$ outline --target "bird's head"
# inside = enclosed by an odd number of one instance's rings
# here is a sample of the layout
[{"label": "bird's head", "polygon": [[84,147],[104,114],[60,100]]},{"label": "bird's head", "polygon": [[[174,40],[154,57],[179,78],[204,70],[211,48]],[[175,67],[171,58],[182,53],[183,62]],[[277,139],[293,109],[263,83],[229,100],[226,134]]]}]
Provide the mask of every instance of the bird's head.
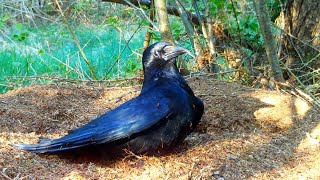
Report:
[{"label": "bird's head", "polygon": [[158,68],[165,67],[168,65],[172,65],[175,66],[175,61],[176,57],[185,53],[189,53],[190,52],[181,47],[172,45],[168,42],[160,42],[153,44],[146,49],[143,53],[143,60],[142,58],[144,70],[150,67],[154,68]]}]

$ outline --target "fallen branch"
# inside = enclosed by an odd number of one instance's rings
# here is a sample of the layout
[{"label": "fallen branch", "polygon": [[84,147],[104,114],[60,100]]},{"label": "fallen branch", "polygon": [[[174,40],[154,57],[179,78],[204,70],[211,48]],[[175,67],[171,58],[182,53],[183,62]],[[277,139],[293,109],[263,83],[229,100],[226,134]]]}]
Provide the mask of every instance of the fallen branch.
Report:
[{"label": "fallen branch", "polygon": [[192,74],[184,76],[185,79],[187,80],[191,78],[206,76],[208,77],[209,76],[213,76],[226,74],[231,73],[237,72],[240,70],[230,70],[232,71],[228,71],[216,73],[200,73]]},{"label": "fallen branch", "polygon": [[312,106],[318,111],[320,112],[320,102],[318,102],[314,96],[309,93],[310,94],[308,94],[288,83],[276,82],[275,82],[278,86],[283,87],[287,87],[285,88],[281,88],[281,90],[297,97],[299,97],[301,98],[307,102]]},{"label": "fallen branch", "polygon": [[[149,0],[101,0],[104,2],[108,2],[121,4],[126,5],[130,5],[130,3],[136,6],[142,6],[140,5],[147,6],[149,9],[151,6],[151,1]],[[188,11],[186,12],[192,21],[194,23],[198,25],[200,24],[198,20],[198,16]],[[171,6],[167,6],[167,12],[172,15],[179,16],[178,10],[175,8]],[[204,20],[205,22],[205,18],[201,18]]]}]

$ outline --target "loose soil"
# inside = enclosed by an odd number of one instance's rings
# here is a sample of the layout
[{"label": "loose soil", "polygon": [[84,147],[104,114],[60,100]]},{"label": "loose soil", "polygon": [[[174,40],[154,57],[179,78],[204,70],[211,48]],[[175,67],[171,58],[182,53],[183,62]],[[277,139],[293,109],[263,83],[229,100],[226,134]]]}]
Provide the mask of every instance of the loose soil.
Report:
[{"label": "loose soil", "polygon": [[138,156],[131,154],[123,158],[110,160],[95,158],[93,159],[75,156],[63,157],[52,155],[38,155],[17,149],[10,145],[14,143],[36,143],[40,137],[58,138],[64,135],[70,130],[82,125],[124,102],[138,95],[141,86],[129,87],[102,87],[66,84],[62,85],[39,85],[22,88],[0,95],[0,179],[320,179],[320,114],[305,101],[293,95],[272,91],[255,89],[236,84],[219,81],[205,77],[189,78],[188,82],[194,91],[205,103],[205,113],[198,128],[180,145],[171,153],[159,157],[147,156]]}]

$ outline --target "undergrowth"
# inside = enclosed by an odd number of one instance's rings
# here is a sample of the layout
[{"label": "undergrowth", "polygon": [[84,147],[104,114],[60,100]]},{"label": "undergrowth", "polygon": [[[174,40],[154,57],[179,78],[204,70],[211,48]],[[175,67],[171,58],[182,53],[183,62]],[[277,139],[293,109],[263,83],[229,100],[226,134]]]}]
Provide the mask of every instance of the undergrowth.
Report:
[{"label": "undergrowth", "polygon": [[[47,83],[44,81],[50,81],[50,77],[41,80],[41,76],[49,76],[72,79],[91,79],[88,68],[84,62],[75,43],[70,34],[65,27],[57,25],[53,25],[34,28],[18,23],[7,29],[6,36],[3,40],[0,52],[0,94],[6,91],[17,87],[34,83],[34,79],[30,79],[30,77],[37,77],[38,83]],[[141,58],[142,30],[132,25],[132,31],[120,31],[116,28],[108,26],[102,27],[81,25],[73,28],[76,35],[87,57],[91,63],[98,80],[134,76],[141,67]]]}]

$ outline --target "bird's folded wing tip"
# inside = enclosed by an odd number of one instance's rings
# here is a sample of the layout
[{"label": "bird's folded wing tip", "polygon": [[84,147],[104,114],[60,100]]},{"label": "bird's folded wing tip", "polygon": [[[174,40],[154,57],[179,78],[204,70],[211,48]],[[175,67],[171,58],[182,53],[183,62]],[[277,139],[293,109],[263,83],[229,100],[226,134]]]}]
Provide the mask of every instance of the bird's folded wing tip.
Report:
[{"label": "bird's folded wing tip", "polygon": [[29,151],[31,152],[38,153],[43,154],[41,153],[46,153],[46,151],[40,148],[38,144],[26,144],[19,143],[15,144],[12,144],[10,145],[21,150]]},{"label": "bird's folded wing tip", "polygon": [[29,146],[27,144],[17,143],[13,143],[15,144],[10,144],[11,146],[17,148],[21,149],[25,149]]}]

